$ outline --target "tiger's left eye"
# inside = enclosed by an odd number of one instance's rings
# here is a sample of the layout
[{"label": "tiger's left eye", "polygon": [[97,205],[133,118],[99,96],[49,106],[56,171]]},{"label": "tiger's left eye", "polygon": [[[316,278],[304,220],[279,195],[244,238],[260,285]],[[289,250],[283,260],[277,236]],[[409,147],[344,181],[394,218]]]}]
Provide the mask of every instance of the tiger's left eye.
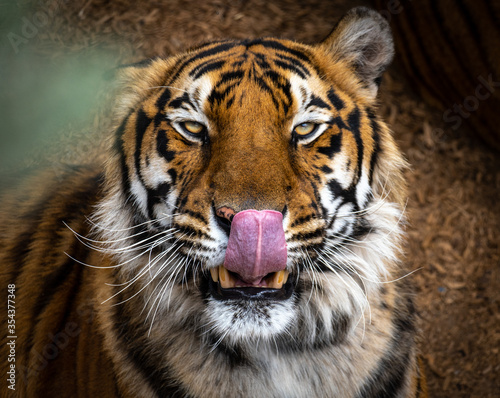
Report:
[{"label": "tiger's left eye", "polygon": [[312,133],[317,129],[318,125],[314,123],[310,122],[306,122],[298,125],[294,128],[294,132],[299,136],[304,136],[308,135]]},{"label": "tiger's left eye", "polygon": [[204,130],[204,125],[200,123],[193,121],[187,121],[180,123],[183,129],[189,133],[196,135],[201,134]]}]

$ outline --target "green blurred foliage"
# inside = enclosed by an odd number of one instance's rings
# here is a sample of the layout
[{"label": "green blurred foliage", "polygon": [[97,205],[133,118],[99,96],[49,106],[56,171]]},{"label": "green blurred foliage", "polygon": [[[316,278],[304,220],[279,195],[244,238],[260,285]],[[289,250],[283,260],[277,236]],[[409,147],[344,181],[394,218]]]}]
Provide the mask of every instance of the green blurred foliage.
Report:
[{"label": "green blurred foliage", "polygon": [[65,55],[59,50],[52,54],[44,48],[43,52],[38,50],[39,39],[37,35],[48,21],[49,15],[42,12],[31,14],[28,6],[9,0],[0,6],[0,170],[15,168],[19,160],[48,145],[57,138],[68,124],[77,124],[87,120],[96,104],[99,91],[104,83],[103,75],[113,63],[107,55],[95,50],[82,53]]}]

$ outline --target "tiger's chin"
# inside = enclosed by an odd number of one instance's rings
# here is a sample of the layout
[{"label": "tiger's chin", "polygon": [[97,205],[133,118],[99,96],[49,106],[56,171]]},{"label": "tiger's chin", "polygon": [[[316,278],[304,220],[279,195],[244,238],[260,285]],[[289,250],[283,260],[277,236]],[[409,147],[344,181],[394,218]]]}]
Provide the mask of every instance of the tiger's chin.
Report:
[{"label": "tiger's chin", "polygon": [[289,329],[295,316],[294,293],[297,282],[296,277],[287,271],[280,271],[269,274],[254,284],[250,284],[239,278],[237,274],[230,272],[222,266],[211,269],[210,274],[207,278],[207,304],[205,313],[209,321],[210,332],[215,338],[215,343],[223,340],[225,344],[262,343],[276,339]]}]

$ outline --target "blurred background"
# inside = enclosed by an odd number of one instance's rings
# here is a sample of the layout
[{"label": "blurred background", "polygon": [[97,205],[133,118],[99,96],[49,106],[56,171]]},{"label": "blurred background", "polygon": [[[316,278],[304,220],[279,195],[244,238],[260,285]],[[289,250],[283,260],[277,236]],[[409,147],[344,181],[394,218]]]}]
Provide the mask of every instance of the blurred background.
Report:
[{"label": "blurred background", "polygon": [[499,248],[500,128],[500,2],[432,0],[319,1],[209,0],[202,2],[191,0],[143,0],[73,0],[11,1],[0,3],[0,171],[7,182],[22,168],[58,167],[63,164],[100,161],[106,137],[112,135],[111,122],[114,86],[108,72],[116,66],[159,55],[166,56],[196,44],[218,38],[252,38],[262,36],[277,36],[313,43],[325,37],[345,11],[357,5],[368,5],[380,11],[390,22],[394,32],[397,52],[395,61],[384,77],[380,93],[380,111],[393,128],[396,139],[411,165],[407,175],[410,191],[407,209],[409,220],[405,259],[416,272],[407,278],[416,287],[422,329],[421,346],[431,397],[498,397],[500,389],[500,252]]}]

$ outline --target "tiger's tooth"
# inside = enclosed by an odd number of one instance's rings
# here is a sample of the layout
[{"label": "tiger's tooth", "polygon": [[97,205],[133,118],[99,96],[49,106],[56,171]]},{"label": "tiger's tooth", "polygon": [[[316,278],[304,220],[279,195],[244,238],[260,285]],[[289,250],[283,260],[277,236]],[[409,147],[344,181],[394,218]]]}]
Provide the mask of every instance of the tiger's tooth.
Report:
[{"label": "tiger's tooth", "polygon": [[210,268],[210,270],[211,276],[214,282],[218,282],[219,278],[219,272],[218,267],[216,268]]},{"label": "tiger's tooth", "polygon": [[274,289],[281,289],[283,285],[286,281],[288,277],[288,271],[284,270],[280,270],[282,271],[275,272],[268,286]]},{"label": "tiger's tooth", "polygon": [[222,288],[233,288],[235,284],[234,280],[225,267],[221,265],[218,269],[219,277],[219,282]]}]

